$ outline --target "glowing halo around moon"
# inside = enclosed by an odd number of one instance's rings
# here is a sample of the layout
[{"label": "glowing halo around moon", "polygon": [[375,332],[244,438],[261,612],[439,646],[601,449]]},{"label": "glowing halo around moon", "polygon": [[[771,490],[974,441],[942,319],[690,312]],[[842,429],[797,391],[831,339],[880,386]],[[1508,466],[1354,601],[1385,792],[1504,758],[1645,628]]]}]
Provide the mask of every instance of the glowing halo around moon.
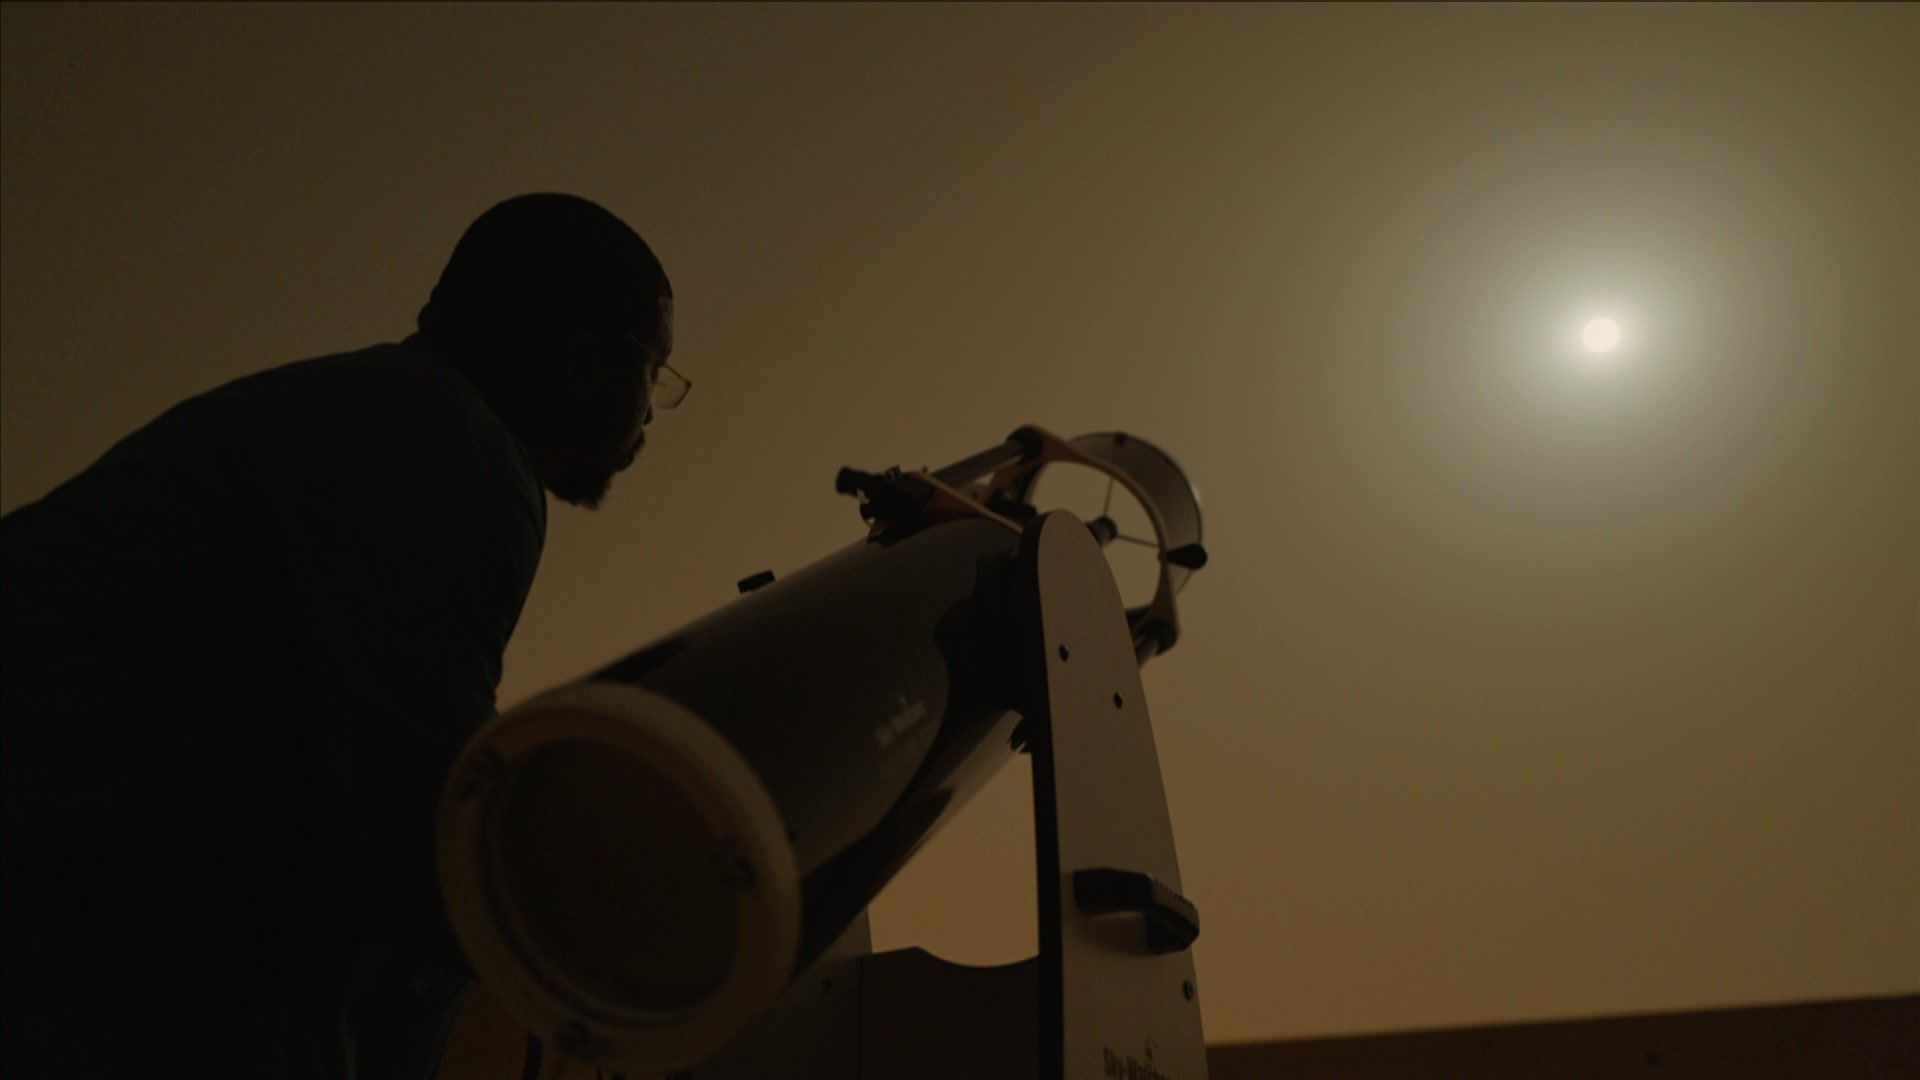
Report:
[{"label": "glowing halo around moon", "polygon": [[1615,319],[1603,316],[1591,319],[1585,325],[1581,333],[1581,341],[1589,351],[1598,354],[1606,354],[1612,352],[1620,343],[1622,339],[1621,327]]}]

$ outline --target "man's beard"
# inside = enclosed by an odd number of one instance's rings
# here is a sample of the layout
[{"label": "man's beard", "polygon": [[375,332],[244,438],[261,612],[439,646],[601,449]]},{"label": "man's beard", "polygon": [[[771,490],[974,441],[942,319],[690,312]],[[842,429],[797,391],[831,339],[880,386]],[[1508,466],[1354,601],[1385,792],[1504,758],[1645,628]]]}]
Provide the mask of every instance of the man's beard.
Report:
[{"label": "man's beard", "polygon": [[564,502],[589,510],[597,510],[611,489],[614,472],[603,470],[594,472],[583,471],[556,475],[551,478],[548,485],[549,491]]},{"label": "man's beard", "polygon": [[595,454],[589,458],[570,455],[564,460],[554,462],[548,470],[547,487],[555,496],[568,503],[589,510],[597,510],[609,492],[615,476],[632,465],[644,445],[644,436],[640,441],[615,453]]}]

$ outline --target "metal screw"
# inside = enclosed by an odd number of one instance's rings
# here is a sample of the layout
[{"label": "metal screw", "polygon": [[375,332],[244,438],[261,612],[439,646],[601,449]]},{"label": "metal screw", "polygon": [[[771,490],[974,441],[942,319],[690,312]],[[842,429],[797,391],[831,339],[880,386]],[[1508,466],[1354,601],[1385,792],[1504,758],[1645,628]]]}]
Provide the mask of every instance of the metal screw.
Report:
[{"label": "metal screw", "polygon": [[1185,999],[1189,1001],[1194,999],[1196,991],[1195,985],[1192,980],[1184,980],[1182,984],[1182,992]]},{"label": "metal screw", "polygon": [[1120,692],[1115,692],[1113,696],[1113,703],[1116,708],[1122,708],[1124,705],[1124,698]]},{"label": "metal screw", "polygon": [[1058,654],[1061,660],[1065,661],[1069,659],[1069,649],[1065,644],[1061,644],[1058,648]]}]

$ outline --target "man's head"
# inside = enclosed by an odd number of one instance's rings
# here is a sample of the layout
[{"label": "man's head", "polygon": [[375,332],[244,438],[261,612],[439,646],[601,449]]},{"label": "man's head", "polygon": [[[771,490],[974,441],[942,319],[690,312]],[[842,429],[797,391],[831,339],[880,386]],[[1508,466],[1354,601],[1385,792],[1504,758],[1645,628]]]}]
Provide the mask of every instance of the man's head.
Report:
[{"label": "man's head", "polygon": [[673,346],[672,289],[663,268],[640,236],[611,213],[587,200],[564,194],[530,194],[510,199],[484,212],[463,234],[418,321],[422,337],[468,375],[530,454],[544,487],[565,501],[592,508],[605,496],[614,475],[630,465],[644,444],[644,426],[652,419],[652,387]]}]

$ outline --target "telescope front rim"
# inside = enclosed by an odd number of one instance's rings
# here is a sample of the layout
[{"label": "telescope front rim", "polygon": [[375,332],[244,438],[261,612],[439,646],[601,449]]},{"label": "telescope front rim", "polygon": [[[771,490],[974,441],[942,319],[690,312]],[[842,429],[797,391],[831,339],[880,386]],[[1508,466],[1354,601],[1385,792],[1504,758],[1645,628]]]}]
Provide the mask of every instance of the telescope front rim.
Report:
[{"label": "telescope front rim", "polygon": [[[792,978],[800,937],[802,893],[798,869],[783,818],[758,775],[723,736],[680,703],[637,686],[587,680],[538,696],[505,714],[473,738],[450,777],[442,807],[439,843],[440,873],[451,922],[477,973],[519,1019],[579,1057],[620,1068],[670,1070],[699,1064],[740,1035],[770,1009]],[[672,782],[671,796],[683,799],[738,863],[741,886],[733,895],[733,953],[728,970],[705,994],[678,1008],[625,999],[565,957],[571,950],[542,936],[509,879],[501,816],[516,797],[516,784],[545,757],[582,748],[599,748]]]}]

